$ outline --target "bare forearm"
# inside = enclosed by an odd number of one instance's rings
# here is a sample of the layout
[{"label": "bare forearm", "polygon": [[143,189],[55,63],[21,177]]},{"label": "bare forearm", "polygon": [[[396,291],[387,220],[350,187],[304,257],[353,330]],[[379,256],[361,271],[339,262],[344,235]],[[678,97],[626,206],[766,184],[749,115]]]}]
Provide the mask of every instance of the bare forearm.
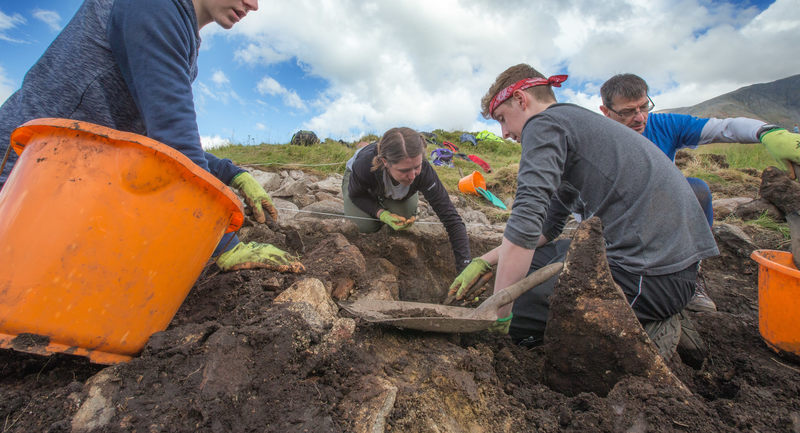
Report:
[{"label": "bare forearm", "polygon": [[[495,252],[498,266],[495,280],[494,293],[504,289],[520,280],[526,276],[531,264],[534,252],[533,250],[518,246],[505,238],[503,238],[501,245],[491,252]],[[507,317],[511,311],[512,303],[498,309],[498,317]]]}]

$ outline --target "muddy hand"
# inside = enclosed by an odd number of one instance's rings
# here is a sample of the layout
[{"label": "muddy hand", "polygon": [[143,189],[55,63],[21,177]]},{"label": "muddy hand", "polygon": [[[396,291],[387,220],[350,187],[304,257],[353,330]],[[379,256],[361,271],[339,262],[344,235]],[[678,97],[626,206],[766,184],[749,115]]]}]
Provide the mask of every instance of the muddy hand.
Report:
[{"label": "muddy hand", "polygon": [[266,223],[266,218],[265,211],[275,221],[277,221],[278,215],[271,198],[261,185],[256,181],[250,173],[245,171],[235,176],[231,182],[231,186],[236,187],[245,198],[245,201],[252,211],[254,219],[260,223]]},{"label": "muddy hand", "polygon": [[476,283],[482,276],[491,271],[491,264],[480,258],[475,258],[470,263],[454,280],[451,284],[448,291],[448,297],[455,296],[455,299],[462,300],[467,293]]},{"label": "muddy hand", "polygon": [[410,222],[404,217],[390,212],[384,209],[379,215],[380,221],[390,226],[393,230],[398,231],[407,229],[415,221],[415,217],[411,218]]},{"label": "muddy hand", "polygon": [[301,273],[305,271],[304,266],[298,261],[298,257],[293,256],[286,252],[270,244],[251,242],[249,243],[240,243],[230,250],[220,255],[216,262],[219,268],[224,271],[233,271],[243,269],[263,268],[283,272]]}]

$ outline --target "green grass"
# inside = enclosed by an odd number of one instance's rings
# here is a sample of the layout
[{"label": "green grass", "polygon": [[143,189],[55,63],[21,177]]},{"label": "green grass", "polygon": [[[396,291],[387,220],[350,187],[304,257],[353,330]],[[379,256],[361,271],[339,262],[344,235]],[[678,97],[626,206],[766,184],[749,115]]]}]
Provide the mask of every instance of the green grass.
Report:
[{"label": "green grass", "polygon": [[764,148],[762,144],[758,143],[711,143],[711,144],[699,146],[690,152],[698,155],[707,154],[717,154],[724,155],[731,168],[752,168],[761,171],[770,166],[777,166],[777,162]]},{"label": "green grass", "polygon": [[757,219],[753,220],[749,220],[744,222],[745,224],[759,226],[763,228],[779,232],[786,240],[790,239],[790,230],[788,224],[784,223],[778,222],[773,219],[764,212]]},{"label": "green grass", "polygon": [[336,141],[326,140],[325,142],[312,146],[278,145],[263,144],[254,146],[250,145],[233,145],[212,149],[211,153],[218,157],[231,159],[235,164],[256,166],[266,171],[273,171],[285,169],[301,169],[322,174],[343,173],[346,161],[353,155],[355,149]]}]

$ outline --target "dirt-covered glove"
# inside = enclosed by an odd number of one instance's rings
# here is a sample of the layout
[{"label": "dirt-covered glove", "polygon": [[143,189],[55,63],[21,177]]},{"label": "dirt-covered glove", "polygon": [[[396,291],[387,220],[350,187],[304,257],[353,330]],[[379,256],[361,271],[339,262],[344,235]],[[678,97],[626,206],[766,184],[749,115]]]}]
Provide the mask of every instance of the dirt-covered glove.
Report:
[{"label": "dirt-covered glove", "polygon": [[262,223],[266,223],[266,217],[264,212],[266,211],[274,221],[277,221],[278,215],[271,198],[261,185],[256,181],[250,173],[245,171],[235,176],[231,182],[231,186],[239,190],[242,195],[244,195],[246,204],[251,208],[254,217],[257,222]]},{"label": "dirt-covered glove", "polygon": [[455,298],[459,300],[463,299],[466,294],[466,290],[470,288],[485,274],[491,271],[491,265],[486,261],[480,258],[474,258],[470,263],[453,281],[449,288],[448,295],[451,296],[455,293]]},{"label": "dirt-covered glove", "polygon": [[509,313],[509,316],[504,318],[500,318],[486,329],[492,333],[505,335],[508,334],[511,321],[513,317],[513,313]]},{"label": "dirt-covered glove", "polygon": [[402,230],[408,229],[412,225],[415,220],[415,217],[408,219],[404,217],[394,214],[384,209],[379,215],[379,220],[388,225],[393,229],[397,231]]},{"label": "dirt-covered glove", "polygon": [[795,179],[794,165],[800,165],[800,134],[793,133],[781,128],[776,128],[761,134],[760,139],[768,152],[783,165],[784,170],[788,171],[791,178]]},{"label": "dirt-covered glove", "polygon": [[252,242],[247,243],[240,243],[228,251],[219,256],[216,263],[219,268],[224,271],[233,271],[243,269],[263,268],[283,272],[301,273],[305,271],[304,266],[299,262],[299,258],[292,255],[270,244]]}]

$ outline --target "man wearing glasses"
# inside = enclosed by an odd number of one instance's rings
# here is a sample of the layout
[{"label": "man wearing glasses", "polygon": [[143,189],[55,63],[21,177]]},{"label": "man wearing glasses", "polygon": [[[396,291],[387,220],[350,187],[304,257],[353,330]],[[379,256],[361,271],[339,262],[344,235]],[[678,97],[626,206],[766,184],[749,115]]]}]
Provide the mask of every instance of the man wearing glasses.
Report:
[{"label": "man wearing glasses", "polygon": [[[642,134],[656,145],[673,161],[677,150],[684,147],[695,148],[699,145],[717,142],[744,143],[762,142],[769,153],[784,165],[788,170],[790,177],[795,178],[794,165],[800,163],[800,135],[791,133],[782,128],[758,120],[740,117],[723,119],[711,118],[699,118],[688,115],[672,113],[650,113],[655,106],[648,94],[648,85],[643,79],[633,74],[618,74],[606,81],[601,88],[602,104],[599,108],[604,115]],[[710,227],[713,223],[713,212],[711,192],[707,184],[701,179],[689,177],[687,179],[703,210]],[[707,295],[703,286],[698,284],[696,294],[687,307],[693,311],[716,311],[716,305]]]}]

